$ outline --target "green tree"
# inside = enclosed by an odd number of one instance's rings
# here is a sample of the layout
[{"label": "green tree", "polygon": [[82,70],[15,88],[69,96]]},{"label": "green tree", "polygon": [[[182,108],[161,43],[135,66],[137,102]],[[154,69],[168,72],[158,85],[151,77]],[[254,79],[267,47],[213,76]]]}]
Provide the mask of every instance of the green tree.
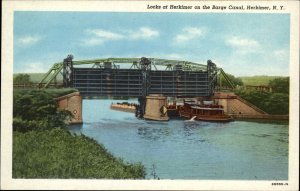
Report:
[{"label": "green tree", "polygon": [[273,92],[280,93],[284,93],[288,94],[289,92],[289,77],[286,77],[282,78],[276,78],[272,80],[269,82],[269,86],[272,87]]},{"label": "green tree", "polygon": [[[235,87],[238,86],[242,86],[243,84],[243,82],[241,78],[236,77],[233,75],[226,73],[227,76],[231,82]],[[223,75],[219,75],[218,78],[218,83],[217,81],[218,86],[220,86],[220,82],[221,80],[221,84],[222,86],[226,85],[224,86],[229,86],[228,82],[226,80]]]},{"label": "green tree", "polygon": [[42,130],[57,127],[66,127],[65,121],[67,117],[72,117],[70,112],[65,110],[58,110],[57,103],[52,95],[44,91],[36,90],[27,91],[26,89],[22,91],[15,91],[13,97],[14,95],[13,104],[13,118],[14,116],[13,124],[13,128],[18,131],[25,132],[31,130],[38,130],[38,129]]},{"label": "green tree", "polygon": [[272,93],[269,97],[267,101],[266,100],[265,105],[266,111],[267,111],[271,114],[289,114],[289,95],[284,93]]},{"label": "green tree", "polygon": [[14,77],[13,82],[15,84],[30,84],[32,83],[30,77],[30,75],[26,74],[18,74],[18,75]]},{"label": "green tree", "polygon": [[288,94],[280,93],[273,93],[261,91],[251,90],[236,90],[235,93],[244,99],[248,101],[264,111],[270,114],[277,114],[284,115],[289,114],[289,96]]}]

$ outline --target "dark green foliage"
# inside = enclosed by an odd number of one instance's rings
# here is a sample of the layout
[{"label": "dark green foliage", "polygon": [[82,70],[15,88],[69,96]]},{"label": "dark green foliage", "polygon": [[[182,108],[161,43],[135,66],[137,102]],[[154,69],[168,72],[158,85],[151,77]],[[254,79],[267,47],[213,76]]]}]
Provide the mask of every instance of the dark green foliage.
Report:
[{"label": "dark green foliage", "polygon": [[21,119],[22,118],[16,117],[18,118],[13,118],[13,130],[16,131],[23,132],[23,133],[28,131],[35,130],[44,130],[49,128],[49,126],[48,121],[44,120],[33,120],[29,121]]},{"label": "dark green foliage", "polygon": [[269,99],[270,100],[266,102],[266,107],[267,107],[269,112],[273,114],[289,114],[289,95],[284,93],[274,93],[270,95]]},{"label": "dark green foliage", "polygon": [[242,77],[244,84],[249,85],[266,85],[272,87],[272,93],[268,92],[252,90],[237,90],[236,93],[243,98],[248,101],[270,114],[289,114],[289,77],[264,76],[255,76],[253,77]]},{"label": "dark green foliage", "polygon": [[15,93],[14,92],[13,115],[15,117],[19,117],[26,120],[40,119],[44,118],[48,119],[49,115],[54,115],[56,114],[57,106],[55,101],[52,96],[43,91],[26,91]]},{"label": "dark green foliage", "polygon": [[288,94],[280,93],[273,93],[260,91],[250,90],[237,90],[235,93],[244,99],[248,101],[266,112],[270,114],[280,114],[284,115],[289,114],[289,96]]},{"label": "dark green foliage", "polygon": [[274,79],[269,82],[269,86],[272,87],[273,92],[280,93],[284,93],[288,94],[289,92],[289,77],[284,77],[280,78],[276,78]]},{"label": "dark green foliage", "polygon": [[13,97],[14,95],[13,104],[13,118],[14,116],[13,125],[13,129],[17,131],[25,132],[31,130],[43,130],[56,127],[66,127],[65,121],[68,117],[72,117],[70,111],[60,110],[57,107],[57,103],[54,99],[53,94],[48,93],[44,91],[36,90],[27,91],[29,90],[24,90],[22,91],[15,91]]},{"label": "dark green foliage", "polygon": [[114,157],[95,141],[82,135],[78,136],[73,135],[69,132],[67,130],[54,128],[56,129],[41,131],[31,131],[26,133],[14,132],[13,143],[13,178],[95,178],[122,179],[126,178],[135,179],[140,179],[145,177],[145,168],[140,164],[126,164],[120,159]]},{"label": "dark green foliage", "polygon": [[[243,82],[241,78],[237,77],[236,77],[233,75],[226,73],[227,76],[231,82],[235,87],[238,86],[242,86],[243,84]],[[219,75],[218,78],[219,78],[217,83],[219,87],[220,83],[221,80],[221,85],[224,86],[228,86],[229,88],[229,84],[228,83],[223,76],[224,75]]]},{"label": "dark green foliage", "polygon": [[236,86],[238,85],[241,86],[243,85],[243,83],[241,79],[241,78],[233,76],[235,75],[227,74],[227,75],[233,84]]},{"label": "dark green foliage", "polygon": [[14,76],[13,80],[14,84],[30,84],[32,83],[30,79],[30,75],[26,74],[18,74]]}]

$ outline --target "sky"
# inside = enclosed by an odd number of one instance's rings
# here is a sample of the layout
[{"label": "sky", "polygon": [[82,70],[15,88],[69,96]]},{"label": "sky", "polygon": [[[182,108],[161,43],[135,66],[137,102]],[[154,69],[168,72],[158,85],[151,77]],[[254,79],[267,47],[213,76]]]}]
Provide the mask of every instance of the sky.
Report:
[{"label": "sky", "polygon": [[274,14],[202,13],[152,13],[98,12],[42,12],[16,11],[14,15],[14,73],[28,73],[47,72],[54,63],[60,62],[69,54],[74,55],[74,60],[79,60],[116,57],[145,57],[182,60],[205,64],[210,59],[226,72],[236,76],[252,76],[256,75],[289,76],[290,18],[289,14]]}]

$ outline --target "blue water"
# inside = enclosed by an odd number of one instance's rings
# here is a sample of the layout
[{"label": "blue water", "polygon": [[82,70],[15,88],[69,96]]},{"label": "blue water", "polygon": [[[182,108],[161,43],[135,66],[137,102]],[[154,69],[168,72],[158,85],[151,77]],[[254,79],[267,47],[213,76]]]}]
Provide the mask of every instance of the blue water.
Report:
[{"label": "blue water", "polygon": [[110,110],[110,104],[117,100],[83,100],[83,125],[70,125],[70,131],[76,133],[81,133],[96,140],[103,145],[115,156],[123,158],[127,162],[140,162],[146,167],[148,179],[152,179],[154,172],[161,179],[210,179],[233,180],[288,180],[288,125],[237,121],[226,123],[216,123],[196,121],[194,122],[189,122],[182,120],[172,120],[165,122],[148,121],[136,119],[133,113],[127,113],[118,111]]}]

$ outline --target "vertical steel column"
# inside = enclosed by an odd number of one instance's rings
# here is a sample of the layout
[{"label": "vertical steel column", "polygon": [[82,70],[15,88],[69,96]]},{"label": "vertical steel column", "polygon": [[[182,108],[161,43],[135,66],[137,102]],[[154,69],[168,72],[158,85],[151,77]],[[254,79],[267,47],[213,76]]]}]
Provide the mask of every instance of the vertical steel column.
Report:
[{"label": "vertical steel column", "polygon": [[209,95],[207,96],[212,96],[214,94],[214,90],[217,83],[217,68],[215,63],[214,63],[210,60],[208,60],[207,63],[207,69],[208,77],[209,93],[208,91]]},{"label": "vertical steel column", "polygon": [[150,77],[151,65],[151,61],[148,59],[144,57],[142,57],[140,62],[142,75],[142,97],[146,97],[149,93],[150,83]]},{"label": "vertical steel column", "polygon": [[65,88],[67,87],[71,87],[73,86],[72,82],[73,84],[73,64],[72,59],[73,61],[73,55],[68,55],[67,58],[64,59],[63,64],[63,83]]},{"label": "vertical steel column", "polygon": [[150,83],[150,79],[151,65],[151,61],[148,59],[144,57],[142,57],[140,61],[141,70],[142,74],[142,93],[141,91],[142,96],[138,99],[139,103],[139,106],[138,117],[143,117],[145,113],[146,101],[146,97],[149,93],[149,89],[151,84]]}]

